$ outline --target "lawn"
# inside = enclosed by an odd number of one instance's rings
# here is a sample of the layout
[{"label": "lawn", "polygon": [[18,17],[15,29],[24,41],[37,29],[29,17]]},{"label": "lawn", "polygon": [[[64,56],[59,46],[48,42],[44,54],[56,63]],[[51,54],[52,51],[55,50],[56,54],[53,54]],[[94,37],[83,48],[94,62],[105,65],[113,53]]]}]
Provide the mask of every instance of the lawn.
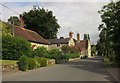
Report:
[{"label": "lawn", "polygon": [[1,64],[4,65],[10,65],[15,64],[19,61],[17,60],[0,60],[0,64],[1,62],[0,66]]}]

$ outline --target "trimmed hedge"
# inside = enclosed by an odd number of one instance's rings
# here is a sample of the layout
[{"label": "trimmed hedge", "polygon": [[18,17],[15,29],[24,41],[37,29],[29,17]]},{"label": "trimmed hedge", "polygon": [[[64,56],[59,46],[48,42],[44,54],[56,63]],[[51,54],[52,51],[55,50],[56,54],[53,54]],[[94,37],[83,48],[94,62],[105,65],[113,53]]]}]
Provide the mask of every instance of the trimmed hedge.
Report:
[{"label": "trimmed hedge", "polygon": [[28,70],[30,70],[36,68],[37,65],[34,59],[35,58],[28,58]]},{"label": "trimmed hedge", "polygon": [[60,59],[61,60],[65,57],[62,56],[62,52],[57,49],[52,49],[54,50],[50,50],[48,53],[49,57],[48,56],[45,58],[55,59],[55,63],[57,64],[60,63]]},{"label": "trimmed hedge", "polygon": [[78,54],[68,53],[70,54],[65,54],[64,56],[66,59],[77,58],[81,56]]},{"label": "trimmed hedge", "polygon": [[20,70],[24,71],[33,69],[41,67],[43,67],[47,66],[47,60],[44,58],[29,58],[26,56],[21,56],[18,63],[19,66],[18,66]]},{"label": "trimmed hedge", "polygon": [[47,49],[44,47],[39,47],[33,51],[33,56],[36,57],[45,57],[48,53]]},{"label": "trimmed hedge", "polygon": [[41,67],[43,67],[47,66],[47,60],[44,58],[35,58],[35,61],[39,63],[37,64],[40,64]]},{"label": "trimmed hedge", "polygon": [[21,57],[20,56],[26,55],[24,56],[31,56],[31,50],[32,52],[31,44],[27,41],[21,38],[10,36],[12,35],[3,35],[2,38],[2,59],[7,60],[17,60]]},{"label": "trimmed hedge", "polygon": [[19,59],[19,64],[18,62],[19,66],[19,70],[25,71],[28,70],[28,57],[25,56],[21,56]]}]

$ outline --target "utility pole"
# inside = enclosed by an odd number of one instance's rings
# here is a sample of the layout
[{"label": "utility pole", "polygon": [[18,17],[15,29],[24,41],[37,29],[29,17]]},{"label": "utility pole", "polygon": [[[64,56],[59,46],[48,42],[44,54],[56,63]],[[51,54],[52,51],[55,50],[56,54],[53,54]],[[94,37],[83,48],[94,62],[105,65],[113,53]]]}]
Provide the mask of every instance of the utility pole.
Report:
[{"label": "utility pole", "polygon": [[13,24],[12,22],[13,27],[12,30],[13,28],[12,32],[14,37],[14,21],[12,16]]}]

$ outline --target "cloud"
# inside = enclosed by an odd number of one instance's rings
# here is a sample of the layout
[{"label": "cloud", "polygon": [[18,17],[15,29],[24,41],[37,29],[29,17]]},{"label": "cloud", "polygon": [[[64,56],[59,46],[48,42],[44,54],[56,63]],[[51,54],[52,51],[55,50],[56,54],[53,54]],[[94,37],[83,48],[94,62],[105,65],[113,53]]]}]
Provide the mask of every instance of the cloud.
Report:
[{"label": "cloud", "polygon": [[[69,31],[73,31],[74,33],[74,38],[76,38],[76,35],[78,31],[81,35],[81,39],[83,39],[83,35],[86,33],[90,34],[91,39],[92,43],[96,43],[98,39],[98,28],[97,28],[101,22],[100,21],[100,15],[96,12],[101,9],[104,4],[106,4],[106,2],[97,2],[100,0],[91,0],[93,1],[97,1],[95,2],[41,2],[37,3],[27,2],[15,2],[17,3],[9,2],[5,2],[4,4],[9,7],[13,9],[15,11],[19,13],[22,13],[24,11],[28,11],[33,8],[31,7],[34,5],[39,5],[40,7],[44,7],[49,10],[52,10],[54,15],[55,15],[58,20],[59,25],[60,23],[61,29],[59,30],[58,37],[64,36],[62,37],[68,37],[68,33]],[[7,21],[8,17],[12,15],[14,15],[18,16],[18,15],[11,11],[5,8],[1,8],[3,9],[2,12],[2,19],[5,21]]]},{"label": "cloud", "polygon": [[[111,0],[48,0],[50,1],[46,0],[37,0],[35,1],[42,2],[109,2]],[[16,0],[18,1],[12,0],[2,0],[2,2],[36,2],[33,0]]]}]

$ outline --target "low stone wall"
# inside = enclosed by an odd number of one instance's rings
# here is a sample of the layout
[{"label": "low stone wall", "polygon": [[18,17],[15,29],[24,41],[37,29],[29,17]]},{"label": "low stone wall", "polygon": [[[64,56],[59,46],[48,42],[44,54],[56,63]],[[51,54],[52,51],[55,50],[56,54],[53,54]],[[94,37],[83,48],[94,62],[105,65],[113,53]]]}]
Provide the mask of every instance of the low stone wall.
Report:
[{"label": "low stone wall", "polygon": [[15,70],[19,70],[18,67],[18,65],[16,64],[12,65],[2,65],[1,67],[1,71],[4,72],[14,71]]},{"label": "low stone wall", "polygon": [[[7,72],[16,70],[20,70],[18,69],[18,65],[16,64],[12,65],[4,65],[0,66],[2,68],[0,68],[2,72]],[[53,59],[49,59],[48,61],[47,59],[47,64],[55,64],[55,60]]]},{"label": "low stone wall", "polygon": [[81,58],[72,58],[74,59],[70,59],[67,61],[79,60]]},{"label": "low stone wall", "polygon": [[47,64],[52,64],[50,65],[55,64],[55,59],[49,59],[48,61],[47,59]]}]

